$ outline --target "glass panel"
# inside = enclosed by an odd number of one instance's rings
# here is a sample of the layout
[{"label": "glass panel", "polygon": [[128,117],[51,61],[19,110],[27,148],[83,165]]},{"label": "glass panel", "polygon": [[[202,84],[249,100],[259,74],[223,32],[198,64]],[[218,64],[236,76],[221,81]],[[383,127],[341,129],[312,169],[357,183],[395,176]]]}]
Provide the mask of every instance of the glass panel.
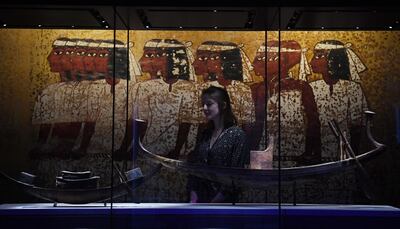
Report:
[{"label": "glass panel", "polygon": [[[399,97],[399,33],[398,9],[353,7],[249,7],[189,8],[110,6],[58,6],[53,8],[43,7],[1,7],[0,12],[0,52],[3,58],[0,64],[0,124],[1,179],[0,184],[2,208],[26,211],[14,217],[34,215],[43,210],[47,220],[31,220],[48,227],[59,225],[58,220],[71,227],[98,227],[110,224],[114,227],[154,225],[172,227],[244,227],[259,225],[296,227],[298,210],[310,217],[321,214],[323,220],[332,220],[330,213],[322,214],[320,209],[375,209],[376,205],[398,205],[397,194],[399,189],[397,184],[400,116]],[[93,221],[74,216],[69,222],[63,215],[76,214],[77,209],[89,215],[99,210]],[[180,217],[178,225],[174,218]]]},{"label": "glass panel", "polygon": [[[110,134],[98,133],[99,129],[95,124],[98,120],[103,108],[111,105],[111,87],[107,80],[110,76],[109,61],[110,50],[106,46],[113,44],[112,31],[102,30],[96,31],[88,30],[8,29],[2,31],[2,39],[13,39],[18,36],[27,38],[10,42],[3,41],[3,55],[10,56],[10,62],[1,62],[5,65],[3,70],[10,78],[11,84],[4,85],[16,99],[28,107],[3,104],[8,110],[5,114],[10,113],[9,121],[4,123],[17,131],[13,136],[17,139],[12,138],[3,145],[10,147],[7,151],[15,147],[20,150],[21,145],[16,143],[20,141],[19,135],[25,135],[28,142],[23,146],[29,148],[26,153],[14,154],[23,156],[27,164],[23,169],[31,170],[44,185],[56,186],[55,178],[64,170],[75,171],[83,171],[92,170],[93,175],[98,175],[102,178],[97,181],[101,187],[106,183],[110,175],[108,167],[110,158],[104,153],[111,147]],[[16,75],[26,75],[27,80],[20,80],[14,79]],[[24,63],[20,68],[12,65],[16,63]],[[15,102],[11,99],[1,101],[4,103]],[[19,162],[17,166],[11,166],[10,169],[20,168]],[[27,81],[24,90],[23,85],[20,81]],[[16,49],[20,54],[13,57]],[[23,91],[26,96],[17,96]],[[17,56],[20,61],[13,61]],[[9,160],[16,160],[13,156]],[[25,113],[24,117],[18,117]]]},{"label": "glass panel", "polygon": [[[141,183],[141,172],[134,168],[133,157],[132,132],[133,128],[133,107],[131,101],[132,89],[136,81],[136,77],[140,72],[137,61],[132,51],[134,44],[129,35],[128,30],[128,21],[124,20],[124,11],[120,12],[116,10],[114,19],[115,23],[112,27],[116,29],[113,32],[114,40],[111,62],[112,77],[110,78],[111,86],[111,99],[107,111],[108,116],[106,116],[107,123],[111,124],[110,128],[106,128],[111,130],[112,148],[109,152],[112,152],[112,181],[113,185],[112,196],[114,197],[111,204],[112,212],[112,216],[118,216],[117,210],[121,207],[121,203],[128,202],[136,202],[134,193],[137,185]],[[122,222],[112,220],[113,227],[120,227]]]},{"label": "glass panel", "polygon": [[[145,208],[149,206],[169,210],[175,207],[170,203],[178,203],[189,212],[194,211],[201,205],[187,205],[188,202],[211,203],[211,209],[213,200],[220,191],[225,199],[214,199],[219,203],[278,203],[277,169],[273,168],[272,149],[267,149],[266,126],[265,58],[256,58],[265,52],[261,47],[265,42],[267,35],[265,31],[266,25],[255,31],[248,30],[222,29],[217,26],[194,28],[187,24],[179,27],[180,14],[179,10],[170,15],[174,17],[170,26],[152,24],[157,9],[142,9],[132,8],[130,17],[134,23],[136,14],[140,16],[143,24],[132,24],[133,29],[129,30],[129,36],[134,44],[131,48],[132,54],[138,62],[130,62],[130,70],[138,68],[129,85],[128,108],[129,118],[144,120],[138,127],[134,122],[125,133],[136,133],[148,152],[140,152],[133,166],[139,168],[145,177],[144,183],[132,192],[132,199],[126,199],[127,202],[143,203],[139,207]],[[211,86],[225,89],[230,98],[232,111],[237,119],[237,125],[247,136],[248,141],[243,145],[236,139],[229,138],[232,132],[221,132],[215,143],[216,149],[208,149],[213,129],[206,125],[208,113],[202,91]],[[139,219],[134,213],[129,223],[136,226],[148,219],[154,223],[160,217],[151,213]],[[214,10],[207,9],[196,12],[214,14],[223,10]],[[128,134],[131,144],[135,146],[135,134]],[[230,170],[226,167],[243,167],[240,171]],[[169,11],[165,9],[159,17],[164,17]],[[241,9],[236,9],[231,12],[239,11],[248,12]],[[237,156],[236,161],[234,156],[230,157],[229,153]],[[227,129],[234,132],[240,129]],[[244,148],[251,149],[247,154]],[[270,209],[277,208],[273,204]],[[163,164],[161,171],[159,163]]]},{"label": "glass panel", "polygon": [[[70,204],[78,206],[98,207],[107,218],[109,214],[108,206],[104,206],[103,201],[110,201],[112,190],[112,130],[113,126],[112,105],[114,94],[112,90],[113,80],[113,52],[114,36],[105,19],[101,17],[98,11],[83,7],[27,8],[2,8],[3,27],[0,32],[0,50],[5,61],[1,61],[1,84],[4,89],[1,93],[2,124],[1,133],[1,153],[6,156],[1,160],[1,172],[17,180],[1,179],[2,203],[20,203],[27,215],[42,211],[51,216],[54,208],[59,208],[61,212],[68,213],[72,208],[64,208]],[[44,220],[39,218],[36,222],[40,225],[51,227],[57,224],[56,220]],[[71,221],[71,227],[93,225],[93,222],[87,222],[77,219]],[[44,14],[30,21],[23,16],[28,12],[33,15]],[[82,19],[77,25],[73,14]],[[14,16],[3,16],[12,11]],[[16,180],[24,182],[17,184]]]},{"label": "glass panel", "polygon": [[[395,11],[381,8],[371,9],[359,8],[297,8],[283,7],[281,11],[280,27],[278,40],[274,46],[280,46],[280,87],[280,156],[282,168],[282,185],[281,189],[282,203],[317,204],[332,204],[333,208],[337,208],[337,204],[346,204],[350,207],[355,204],[377,205],[390,196],[387,190],[393,190],[394,164],[388,157],[380,143],[387,145],[387,151],[392,152],[398,148],[395,137],[396,129],[396,101],[400,94],[392,88],[399,85],[399,81],[391,76],[398,70],[398,60],[394,57],[398,51],[397,42],[400,34],[396,31],[390,31],[396,23]],[[295,176],[285,183],[287,168],[295,168],[300,176]],[[372,16],[378,19],[373,23],[366,23]],[[377,114],[372,120],[373,113],[364,111],[373,111]],[[271,97],[268,103],[274,104]],[[368,135],[370,126],[372,135]]]}]

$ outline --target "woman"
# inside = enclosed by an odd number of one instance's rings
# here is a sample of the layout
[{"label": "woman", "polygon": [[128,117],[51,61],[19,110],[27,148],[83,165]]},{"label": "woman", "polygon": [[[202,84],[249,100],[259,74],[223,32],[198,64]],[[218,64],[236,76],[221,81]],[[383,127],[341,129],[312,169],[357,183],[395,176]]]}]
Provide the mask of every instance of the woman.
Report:
[{"label": "woman", "polygon": [[[242,46],[231,42],[209,41],[205,41],[197,48],[196,55],[193,65],[196,74],[203,76],[203,80],[197,84],[200,91],[201,90],[213,86],[225,88],[229,95],[232,103],[232,109],[237,119],[239,127],[240,125],[248,135],[252,134],[253,126],[255,119],[255,110],[253,101],[251,95],[251,88],[246,84],[252,82],[252,78],[250,72],[252,69],[251,63],[244,51]],[[253,144],[251,148],[258,149]],[[200,126],[200,133],[203,126]]]},{"label": "woman", "polygon": [[[237,126],[237,121],[232,111],[229,95],[225,89],[213,86],[203,90],[201,96],[205,117],[207,120],[207,127],[199,140],[193,153],[189,156],[188,161],[194,163],[204,165],[222,167],[244,167],[249,164],[250,151],[245,133],[241,128]],[[237,193],[234,189],[234,187],[224,186],[221,184],[206,180],[189,176],[188,183],[188,188],[190,192],[190,203],[205,202],[209,202],[213,203],[222,202],[234,202]]]},{"label": "woman", "polygon": [[[171,158],[179,159],[181,151],[186,156],[194,147],[195,143],[195,138],[190,138],[190,133],[191,125],[199,122],[199,112],[193,112],[197,108],[198,100],[195,85],[190,81],[194,79],[194,75],[190,68],[189,47],[190,43],[183,43],[175,39],[153,39],[147,41],[143,49],[144,53],[139,62],[144,73],[150,74],[151,80],[139,82],[131,91],[130,99],[138,108],[138,118],[147,121],[148,125],[143,132],[143,143],[150,151],[162,153],[167,155]],[[185,149],[188,145],[192,146],[191,150]],[[125,140],[132,140],[128,136]]]}]

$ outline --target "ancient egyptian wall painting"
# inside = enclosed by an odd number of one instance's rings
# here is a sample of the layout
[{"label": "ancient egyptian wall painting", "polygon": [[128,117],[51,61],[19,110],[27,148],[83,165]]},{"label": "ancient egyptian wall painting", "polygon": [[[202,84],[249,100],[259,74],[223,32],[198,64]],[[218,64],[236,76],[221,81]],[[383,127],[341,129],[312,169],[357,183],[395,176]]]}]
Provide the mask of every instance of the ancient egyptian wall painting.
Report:
[{"label": "ancient egyptian wall painting", "polygon": [[[23,127],[11,122],[3,122],[6,129],[16,129],[16,136],[20,135],[28,147],[15,153],[15,157],[28,162],[37,173],[46,174],[50,181],[61,168],[73,170],[89,169],[105,177],[109,177],[111,151],[117,163],[127,167],[126,161],[132,160],[132,120],[137,117],[146,121],[146,126],[142,133],[144,145],[151,151],[163,156],[184,160],[192,150],[204,124],[200,98],[201,90],[212,85],[226,88],[231,98],[233,110],[241,127],[248,133],[252,150],[250,167],[256,169],[277,167],[278,133],[280,129],[281,166],[286,167],[301,166],[339,160],[346,157],[341,151],[337,140],[329,128],[328,121],[335,118],[357,152],[363,152],[363,110],[385,110],[383,100],[387,103],[396,101],[389,90],[385,90],[386,80],[399,84],[395,77],[386,73],[398,73],[400,62],[395,57],[400,51],[393,42],[400,37],[398,33],[374,32],[281,32],[281,42],[277,41],[277,33],[270,32],[266,42],[264,32],[246,32],[130,31],[130,41],[126,42],[126,32],[118,32],[115,47],[111,34],[105,31],[72,31],[66,32],[47,30],[9,30],[0,33],[3,58],[11,60],[2,62],[5,79],[2,83],[2,106],[6,118],[13,116],[14,112],[23,112]],[[185,175],[164,171],[139,194],[151,201],[183,201],[185,197]],[[153,165],[139,158],[136,163],[145,171]],[[10,149],[18,142],[16,137],[2,146],[2,150]],[[24,41],[16,39],[13,44],[5,43],[7,38],[32,36]],[[271,155],[263,151],[268,144],[273,145]],[[29,109],[12,106],[16,102],[24,104]],[[7,93],[19,99],[5,100]],[[383,120],[393,114],[389,113],[378,116]],[[19,85],[14,83],[17,79],[27,81]],[[13,55],[19,52],[18,61]]]}]

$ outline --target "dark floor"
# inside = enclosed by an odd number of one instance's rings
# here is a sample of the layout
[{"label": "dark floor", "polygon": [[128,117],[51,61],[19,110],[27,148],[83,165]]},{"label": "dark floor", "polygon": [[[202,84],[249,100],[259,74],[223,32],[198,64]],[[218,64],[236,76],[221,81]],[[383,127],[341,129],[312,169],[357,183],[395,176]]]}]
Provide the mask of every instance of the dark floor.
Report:
[{"label": "dark floor", "polygon": [[381,205],[283,205],[279,206],[274,204],[240,204],[236,205],[222,204],[217,205],[203,204],[161,204],[151,203],[133,204],[123,203],[103,204],[73,205],[59,204],[55,207],[50,203],[36,203],[34,204],[6,204],[0,205],[0,228],[134,228],[305,228],[309,229],[318,228],[400,228],[400,209],[394,207]]}]

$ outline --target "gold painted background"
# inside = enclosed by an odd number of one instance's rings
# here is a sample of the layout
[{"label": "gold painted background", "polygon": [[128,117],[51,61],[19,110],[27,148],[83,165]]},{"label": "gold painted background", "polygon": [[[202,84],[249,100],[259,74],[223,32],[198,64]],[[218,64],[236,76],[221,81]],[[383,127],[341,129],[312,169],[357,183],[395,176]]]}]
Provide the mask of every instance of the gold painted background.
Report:
[{"label": "gold painted background", "polygon": [[[37,131],[31,124],[32,113],[37,94],[47,86],[60,80],[58,75],[50,72],[47,57],[51,51],[53,41],[60,37],[75,38],[106,39],[113,39],[113,31],[73,30],[51,30],[1,29],[0,34],[0,90],[0,147],[1,157],[0,164],[1,170],[12,172],[24,170],[29,167],[28,152],[32,147],[37,135]],[[395,141],[395,120],[393,110],[394,106],[399,106],[400,92],[400,44],[399,46],[400,32],[386,31],[358,31],[354,32],[328,31],[295,31],[281,33],[281,40],[297,40],[303,48],[309,48],[306,55],[309,62],[311,60],[313,47],[317,42],[328,39],[333,39],[352,44],[351,48],[361,59],[368,69],[360,74],[363,88],[371,109],[377,113],[374,129],[376,138],[390,146],[389,152],[394,151],[399,148]],[[229,41],[244,45],[244,49],[249,58],[253,60],[257,49],[265,40],[265,32],[187,31],[130,31],[130,41],[134,43],[133,51],[137,60],[142,56],[145,42],[155,38],[172,38],[182,41],[193,41],[192,49],[193,53],[202,42],[210,40],[219,41]],[[391,154],[391,158],[385,155],[385,160],[381,162],[382,167],[388,164],[390,168],[399,164],[399,156]],[[116,38],[126,43],[127,31],[117,31]],[[277,32],[267,32],[268,40],[277,39]],[[392,182],[396,182],[394,178],[384,178],[382,182],[387,186]],[[397,172],[394,170],[385,170],[381,168],[375,170],[380,173]],[[310,79],[315,80],[321,76],[313,74]],[[398,185],[387,192],[396,192]],[[139,79],[145,79],[146,75]]]}]

